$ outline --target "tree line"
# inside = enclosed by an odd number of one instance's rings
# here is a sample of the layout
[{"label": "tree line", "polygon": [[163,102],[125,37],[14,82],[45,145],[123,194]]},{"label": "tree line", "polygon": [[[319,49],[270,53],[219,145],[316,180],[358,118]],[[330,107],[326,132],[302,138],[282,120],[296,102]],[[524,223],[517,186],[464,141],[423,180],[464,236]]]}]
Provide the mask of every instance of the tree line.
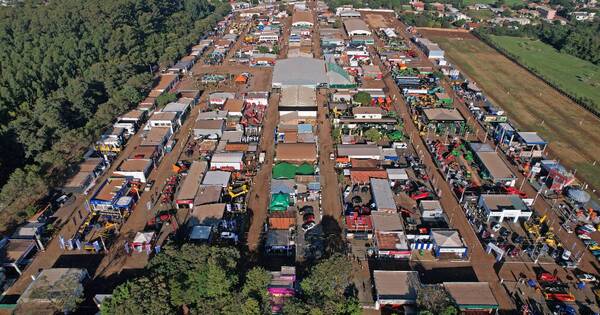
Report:
[{"label": "tree line", "polygon": [[597,65],[600,64],[600,21],[597,20],[592,22],[573,22],[563,26],[559,23],[551,23],[544,21],[535,25],[529,25],[514,27],[508,25],[503,27],[493,26],[482,28],[478,30],[482,35],[488,34],[506,36],[527,37],[536,38],[560,51],[591,62]]},{"label": "tree line", "polygon": [[0,230],[4,230],[35,209],[32,205],[47,194],[49,187],[58,187],[73,170],[90,144],[102,134],[116,116],[135,106],[153,85],[153,69],[170,65],[186,53],[187,49],[229,12],[230,6],[226,3],[214,2],[210,3],[206,0],[108,0],[104,1],[82,0],[47,1],[27,0],[12,7],[0,7],[0,144],[0,182],[3,186],[0,192]]},{"label": "tree line", "polygon": [[[116,287],[111,297],[104,301],[101,307],[101,315],[122,314],[221,314],[264,315],[271,314],[271,304],[267,289],[271,279],[271,274],[261,267],[254,267],[247,270],[239,263],[243,260],[237,248],[190,244],[177,245],[167,244],[159,254],[151,259],[146,269],[146,274],[126,282]],[[330,314],[349,315],[360,314],[360,306],[351,293],[352,266],[347,258],[339,255],[335,255],[320,262],[311,268],[299,285],[300,293],[286,302],[283,308],[283,314]]]}]

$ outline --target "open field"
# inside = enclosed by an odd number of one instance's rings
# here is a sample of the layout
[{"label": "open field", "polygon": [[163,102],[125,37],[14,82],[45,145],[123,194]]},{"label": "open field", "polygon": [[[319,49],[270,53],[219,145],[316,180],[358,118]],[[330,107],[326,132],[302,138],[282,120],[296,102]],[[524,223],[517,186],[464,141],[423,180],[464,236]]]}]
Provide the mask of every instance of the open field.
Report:
[{"label": "open field", "polygon": [[520,62],[528,67],[535,69],[538,74],[551,82],[555,82],[562,89],[572,95],[579,97],[586,97],[592,99],[595,103],[595,107],[600,110],[600,66],[564,53],[559,52],[552,47],[540,41],[527,38],[523,38],[506,36],[491,36],[492,40],[511,54],[517,56]]},{"label": "open field", "polygon": [[600,189],[600,165],[592,165],[600,156],[600,120],[590,113],[570,100],[523,68],[514,63],[492,48],[469,34],[448,33],[443,31],[431,31],[423,30],[421,34],[440,44],[445,51],[447,58],[469,77],[476,81],[492,101],[500,105],[508,114],[510,118],[522,131],[538,131],[550,144],[550,150],[553,155],[569,168],[577,170],[577,175],[596,189]]},{"label": "open field", "polygon": [[494,17],[494,13],[491,10],[487,9],[481,9],[479,10],[468,10],[466,11],[466,15],[472,18],[482,20],[492,19]]}]

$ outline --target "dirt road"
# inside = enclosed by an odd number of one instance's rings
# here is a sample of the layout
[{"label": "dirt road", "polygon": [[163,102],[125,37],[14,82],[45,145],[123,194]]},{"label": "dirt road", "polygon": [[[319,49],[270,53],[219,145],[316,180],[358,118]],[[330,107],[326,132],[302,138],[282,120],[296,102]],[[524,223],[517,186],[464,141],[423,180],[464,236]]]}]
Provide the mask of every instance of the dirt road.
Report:
[{"label": "dirt road", "polygon": [[247,206],[250,212],[251,218],[251,224],[248,233],[247,240],[247,244],[250,251],[255,251],[259,249],[263,228],[267,218],[268,210],[268,204],[270,200],[270,185],[274,160],[275,147],[274,146],[274,132],[279,120],[278,107],[280,94],[272,94],[269,101],[269,107],[263,123],[263,129],[259,147],[261,151],[265,151],[265,161],[253,179],[253,183],[249,192],[249,198]]},{"label": "dirt road", "polygon": [[[489,282],[501,309],[508,310],[516,308],[507,293],[501,285],[498,277],[494,271],[494,260],[491,256],[486,254],[478,239],[466,218],[460,205],[453,195],[450,187],[443,176],[436,167],[431,156],[428,152],[424,142],[419,135],[418,130],[409,114],[408,105],[404,102],[399,89],[392,78],[386,70],[381,61],[373,49],[371,49],[371,54],[375,63],[386,74],[384,80],[390,94],[394,100],[394,108],[400,115],[404,122],[405,133],[409,136],[419,155],[423,163],[427,166],[427,170],[432,182],[439,191],[440,199],[443,208],[450,220],[450,226],[458,229],[465,242],[469,246],[471,264],[478,280],[481,281]],[[376,38],[376,44],[381,47],[383,44],[379,38]]]}]

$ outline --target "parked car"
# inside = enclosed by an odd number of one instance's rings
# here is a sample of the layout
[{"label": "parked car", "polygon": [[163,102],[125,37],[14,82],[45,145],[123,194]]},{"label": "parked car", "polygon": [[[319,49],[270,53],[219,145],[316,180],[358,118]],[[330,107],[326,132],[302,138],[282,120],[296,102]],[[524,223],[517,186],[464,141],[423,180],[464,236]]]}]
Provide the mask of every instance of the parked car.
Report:
[{"label": "parked car", "polygon": [[576,276],[579,281],[584,282],[593,282],[597,281],[596,277],[590,274],[586,273],[582,274],[580,274]]}]

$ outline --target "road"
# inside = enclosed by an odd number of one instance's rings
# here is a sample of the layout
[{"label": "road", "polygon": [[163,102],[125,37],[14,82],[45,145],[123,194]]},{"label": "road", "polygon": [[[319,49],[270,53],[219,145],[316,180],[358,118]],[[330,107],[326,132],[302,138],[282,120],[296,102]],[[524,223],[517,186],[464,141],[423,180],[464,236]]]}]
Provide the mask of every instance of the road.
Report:
[{"label": "road", "polygon": [[[547,200],[540,196],[533,205],[533,209],[538,216],[547,215],[549,224],[562,243],[564,248],[571,249],[574,243],[576,247],[574,253],[580,251],[584,253],[578,268],[586,272],[597,273],[600,269],[596,259],[586,248],[582,241],[577,238],[575,234],[568,234],[561,226],[561,221],[556,212],[551,210],[552,206]],[[494,148],[495,144],[490,137],[486,138],[486,131],[481,122],[475,119],[469,110],[467,104],[461,101],[451,88],[448,79],[444,78],[441,83],[445,90],[454,101],[454,105],[468,121],[470,126],[474,127],[474,134],[477,140],[481,142],[487,143]],[[499,155],[517,177],[517,187],[520,187],[526,177],[519,171],[517,166],[512,163],[504,153],[498,150]],[[406,25],[395,19],[395,28],[402,37],[409,42],[410,36],[406,31]],[[537,192],[533,186],[526,181],[523,186],[522,191],[526,193],[529,198],[535,198]],[[431,67],[436,67],[427,57],[422,51],[411,42],[411,45],[414,51],[418,52],[419,58],[424,61],[426,60]]]},{"label": "road", "polygon": [[[404,122],[405,133],[409,136],[423,163],[427,166],[427,170],[432,182],[438,189],[441,204],[450,221],[450,226],[458,229],[465,242],[469,248],[470,254],[469,258],[474,271],[479,281],[489,282],[492,289],[501,309],[506,310],[514,309],[515,307],[511,299],[500,283],[499,279],[494,270],[494,260],[492,256],[488,255],[484,250],[466,218],[460,205],[453,195],[450,187],[441,173],[437,169],[435,164],[409,113],[408,106],[404,101],[400,91],[391,76],[383,65],[377,54],[371,46],[371,55],[374,62],[382,71],[385,75],[384,80],[389,93],[394,100],[393,105],[394,110],[400,115]],[[376,44],[382,47],[381,40],[375,34]]]}]

